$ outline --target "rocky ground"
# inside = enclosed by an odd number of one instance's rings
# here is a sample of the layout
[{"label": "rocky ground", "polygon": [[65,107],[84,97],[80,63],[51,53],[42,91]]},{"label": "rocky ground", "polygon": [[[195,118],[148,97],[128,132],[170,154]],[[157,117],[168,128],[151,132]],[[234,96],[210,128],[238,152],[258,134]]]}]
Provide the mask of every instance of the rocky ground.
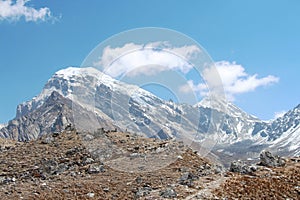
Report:
[{"label": "rocky ground", "polygon": [[271,167],[261,166],[244,166],[240,163],[231,166],[231,172],[224,171],[221,167],[200,156],[195,152],[181,143],[173,140],[164,141],[151,138],[143,138],[132,134],[100,130],[94,133],[79,133],[74,130],[67,130],[61,133],[53,133],[34,141],[22,143],[6,140],[0,140],[0,199],[150,199],[273,199],[300,199],[300,182],[299,178],[300,162],[297,158],[287,160],[283,163],[278,159],[274,161],[276,165]]},{"label": "rocky ground", "polygon": [[255,168],[252,171],[250,170],[244,173],[238,173],[228,172],[225,176],[229,177],[220,187],[214,190],[214,194],[218,197],[222,199],[275,199],[277,200],[282,199],[287,200],[296,199],[300,199],[300,158],[292,158],[290,159],[285,159],[285,164],[278,166],[272,166],[258,165],[249,167]]}]

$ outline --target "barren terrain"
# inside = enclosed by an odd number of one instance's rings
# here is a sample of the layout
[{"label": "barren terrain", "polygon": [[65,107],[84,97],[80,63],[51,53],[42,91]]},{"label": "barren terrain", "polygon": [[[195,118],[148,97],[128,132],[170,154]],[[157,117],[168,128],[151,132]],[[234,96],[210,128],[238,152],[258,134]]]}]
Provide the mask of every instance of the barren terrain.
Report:
[{"label": "barren terrain", "polygon": [[111,132],[100,132],[92,134],[78,133],[74,129],[60,133],[49,134],[37,140],[24,143],[4,140],[0,140],[0,199],[150,199],[264,199],[299,199],[300,193],[300,164],[297,158],[288,161],[285,167],[277,168],[268,168],[261,166],[253,175],[244,175],[236,173],[227,172],[219,166],[200,156],[193,150],[174,140],[161,140],[150,138],[144,138],[127,133]]}]

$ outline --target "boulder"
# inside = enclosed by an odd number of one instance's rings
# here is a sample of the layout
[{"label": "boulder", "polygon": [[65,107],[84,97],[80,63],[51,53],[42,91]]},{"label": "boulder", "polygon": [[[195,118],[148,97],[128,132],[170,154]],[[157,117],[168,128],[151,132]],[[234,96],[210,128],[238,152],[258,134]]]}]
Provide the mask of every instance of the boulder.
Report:
[{"label": "boulder", "polygon": [[91,165],[90,165],[88,169],[88,173],[91,174],[96,174],[101,172],[105,172],[106,171],[103,165],[101,164],[96,163]]},{"label": "boulder", "polygon": [[254,166],[249,166],[244,163],[245,162],[239,161],[232,161],[230,167],[230,171],[233,172],[244,174],[251,174],[257,170],[258,169]]},{"label": "boulder", "polygon": [[138,189],[135,194],[137,198],[143,197],[149,195],[152,190],[152,188],[148,186],[143,186],[145,187],[139,188]]},{"label": "boulder", "polygon": [[163,190],[160,192],[160,196],[164,198],[176,198],[177,196],[177,194],[175,190],[171,188],[165,188],[167,189]]},{"label": "boulder", "polygon": [[193,186],[193,181],[198,179],[200,177],[198,177],[190,172],[186,172],[184,173],[183,173],[179,180],[179,184],[184,185],[186,185],[190,187]]},{"label": "boulder", "polygon": [[263,166],[270,167],[279,167],[284,166],[286,162],[285,161],[285,160],[277,155],[274,156],[271,152],[267,151],[265,151],[260,154],[260,162],[259,164]]}]

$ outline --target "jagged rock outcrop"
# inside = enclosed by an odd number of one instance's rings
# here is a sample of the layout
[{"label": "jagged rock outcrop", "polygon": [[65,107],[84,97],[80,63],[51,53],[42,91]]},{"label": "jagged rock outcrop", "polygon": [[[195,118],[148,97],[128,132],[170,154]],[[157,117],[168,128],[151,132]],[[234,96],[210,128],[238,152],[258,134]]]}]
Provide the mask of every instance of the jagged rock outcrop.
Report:
[{"label": "jagged rock outcrop", "polygon": [[265,151],[260,154],[260,165],[270,167],[279,167],[284,166],[286,162],[285,161],[284,159],[277,155],[274,156],[271,152],[267,151]]},{"label": "jagged rock outcrop", "polygon": [[20,141],[27,141],[38,138],[40,136],[49,133],[63,130],[64,126],[68,124],[73,122],[73,118],[71,110],[72,104],[71,100],[67,99],[63,97],[58,93],[54,91],[45,101],[43,105],[35,110],[10,121],[9,121],[7,126],[1,130],[0,135],[7,138],[14,139]]},{"label": "jagged rock outcrop", "polygon": [[[70,99],[64,97],[54,90],[49,97],[45,99],[44,103],[36,109],[24,114],[20,115],[21,117],[9,121],[7,126],[3,128],[0,132],[0,137],[12,139],[20,141],[28,141],[42,136],[43,135],[55,132],[60,132],[64,129],[71,124],[74,124],[73,108],[74,104]],[[104,126],[111,128],[115,127],[109,122],[106,122],[105,119],[97,118],[90,115],[88,111],[83,108],[82,107],[79,113],[86,117],[82,119],[82,123],[90,124],[97,120],[102,120],[103,127]]]}]

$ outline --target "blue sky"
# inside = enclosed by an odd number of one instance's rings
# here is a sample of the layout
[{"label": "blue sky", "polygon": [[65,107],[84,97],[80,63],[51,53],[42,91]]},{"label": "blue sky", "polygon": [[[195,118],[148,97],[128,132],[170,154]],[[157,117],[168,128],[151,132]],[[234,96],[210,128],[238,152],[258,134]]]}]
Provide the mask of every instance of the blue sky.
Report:
[{"label": "blue sky", "polygon": [[[160,1],[156,0],[148,1],[129,0],[131,1],[67,0],[61,1],[39,0],[28,1],[24,6],[41,12],[37,13],[20,9],[17,13],[7,12],[2,0],[0,0],[0,50],[1,87],[0,123],[6,122],[15,116],[16,107],[19,103],[29,100],[40,92],[46,82],[57,70],[70,66],[79,66],[90,51],[102,41],[115,34],[130,29],[144,27],[162,27],[176,30],[185,34],[197,41],[206,49],[214,61],[225,61],[230,64],[235,63],[243,68],[246,74],[250,76],[257,74],[258,79],[270,76],[278,77],[278,81],[268,85],[258,87],[251,91],[234,94],[234,103],[247,112],[265,120],[273,118],[275,113],[291,109],[300,103],[299,88],[300,54],[300,2],[296,0],[283,1],[232,1],[228,0],[196,1]],[[15,1],[9,2],[13,5]]]}]

